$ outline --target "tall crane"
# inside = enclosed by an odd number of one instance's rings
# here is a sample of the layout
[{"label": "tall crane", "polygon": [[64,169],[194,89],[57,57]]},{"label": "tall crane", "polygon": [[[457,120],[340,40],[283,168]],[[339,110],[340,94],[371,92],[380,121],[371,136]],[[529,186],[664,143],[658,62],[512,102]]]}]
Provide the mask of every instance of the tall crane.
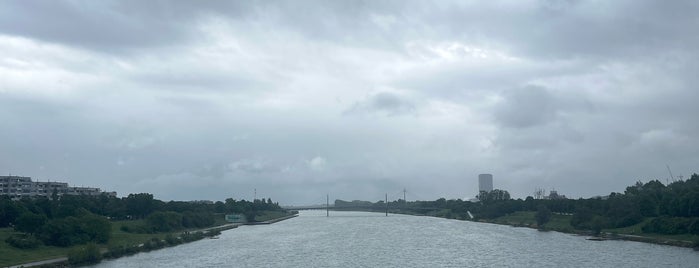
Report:
[{"label": "tall crane", "polygon": [[669,165],[666,164],[667,169],[670,175],[670,177],[672,180],[672,182],[675,182],[675,180],[670,168]]}]

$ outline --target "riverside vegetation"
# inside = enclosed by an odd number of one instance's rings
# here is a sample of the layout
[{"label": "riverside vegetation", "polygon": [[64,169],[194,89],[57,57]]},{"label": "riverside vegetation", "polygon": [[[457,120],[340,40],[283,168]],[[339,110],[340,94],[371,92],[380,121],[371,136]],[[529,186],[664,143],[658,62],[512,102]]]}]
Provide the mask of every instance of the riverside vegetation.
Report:
[{"label": "riverside vegetation", "polygon": [[[507,191],[496,189],[488,193],[482,192],[477,196],[480,202],[470,202],[459,199],[453,200],[440,199],[433,201],[421,201],[407,202],[400,200],[389,202],[388,206],[385,202],[351,201],[336,200],[334,209],[383,211],[388,207],[389,212],[418,215],[424,215],[463,220],[470,220],[530,227],[546,230],[605,236],[609,238],[616,238],[699,248],[699,175],[693,174],[689,180],[678,181],[665,185],[656,179],[645,183],[639,182],[629,187],[622,193],[611,192],[609,196],[584,199],[534,199],[531,195],[524,199],[512,199]],[[474,218],[469,217],[468,212],[472,214]]]},{"label": "riverside vegetation", "polygon": [[[104,257],[112,258],[192,241],[218,234],[221,230],[213,227],[225,225],[224,214],[236,213],[245,215],[249,221],[264,220],[285,216],[289,214],[270,199],[257,199],[252,201],[228,199],[214,203],[173,201],[166,202],[154,199],[152,194],[140,193],[121,198],[111,197],[106,195],[94,196],[53,195],[49,197],[27,198],[13,201],[6,196],[0,196],[0,266],[6,266],[41,260],[68,256],[69,263],[74,264],[99,262]],[[190,231],[205,228],[207,231]]]}]

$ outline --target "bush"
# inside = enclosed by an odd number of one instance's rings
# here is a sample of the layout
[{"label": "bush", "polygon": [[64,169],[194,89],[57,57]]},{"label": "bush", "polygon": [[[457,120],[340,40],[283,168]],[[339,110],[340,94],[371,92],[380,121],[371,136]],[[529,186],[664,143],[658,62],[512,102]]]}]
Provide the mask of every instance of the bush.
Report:
[{"label": "bush", "polygon": [[205,237],[203,233],[200,231],[192,233],[187,232],[182,235],[182,240],[185,242],[190,242],[202,239]]},{"label": "bush", "polygon": [[31,249],[36,248],[42,244],[39,240],[32,236],[24,235],[13,235],[8,237],[5,241],[6,242],[10,245],[16,248],[23,249]]},{"label": "bush", "polygon": [[80,217],[68,217],[61,219],[53,219],[43,226],[39,232],[38,236],[45,244],[50,245],[65,247],[78,244],[83,244],[87,242],[97,242],[104,243],[109,240],[111,233],[111,222],[102,217],[91,214],[87,214]]},{"label": "bush", "polygon": [[694,219],[689,227],[689,233],[696,235],[699,235],[699,218],[694,218]]},{"label": "bush", "polygon": [[548,222],[550,221],[552,212],[544,205],[539,205],[536,212],[535,217],[537,224],[538,227],[541,228]]},{"label": "bush", "polygon": [[658,217],[645,224],[642,228],[642,231],[646,233],[674,234],[683,234],[689,232],[691,228],[693,228],[691,219],[687,218]]},{"label": "bush", "polygon": [[165,242],[169,245],[177,245],[181,243],[181,240],[179,238],[175,237],[171,234],[167,234],[165,237]]},{"label": "bush", "polygon": [[135,254],[141,251],[141,248],[137,245],[132,245],[130,246],[126,246],[124,249],[124,255],[130,255]]},{"label": "bush", "polygon": [[163,212],[159,211],[151,214],[146,218],[146,223],[149,229],[153,230],[155,232],[168,232],[181,229],[182,227],[182,216],[180,213],[169,211]]},{"label": "bush", "polygon": [[108,250],[105,254],[105,257],[108,258],[117,258],[122,256],[126,254],[126,250],[124,246],[122,245],[111,245],[113,246],[109,246]]},{"label": "bush", "polygon": [[27,233],[32,234],[36,233],[46,222],[48,220],[46,216],[42,214],[37,214],[30,212],[26,212],[22,214],[17,218],[15,224],[14,229],[18,231]]},{"label": "bush", "polygon": [[98,246],[94,243],[90,243],[85,246],[73,249],[68,254],[68,262],[72,265],[88,264],[92,264],[99,263],[102,259],[102,255]]}]

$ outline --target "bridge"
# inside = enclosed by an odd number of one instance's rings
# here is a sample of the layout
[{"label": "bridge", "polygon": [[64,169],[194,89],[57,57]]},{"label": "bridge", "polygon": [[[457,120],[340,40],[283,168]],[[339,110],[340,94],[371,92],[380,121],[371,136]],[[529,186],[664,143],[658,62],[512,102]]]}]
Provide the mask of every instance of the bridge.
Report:
[{"label": "bridge", "polygon": [[319,205],[315,205],[295,206],[282,206],[283,209],[292,210],[311,210],[330,209],[334,209],[334,205],[329,206],[320,204]]},{"label": "bridge", "polygon": [[[404,189],[396,195],[402,195],[403,199],[397,198],[393,199],[389,204],[388,194],[385,195],[385,200],[381,205],[381,201],[374,203],[367,201],[343,201],[337,204],[337,200],[332,204],[328,201],[330,200],[329,195],[326,195],[326,204],[305,205],[297,206],[282,206],[283,209],[292,210],[326,210],[329,217],[329,210],[338,211],[358,211],[385,212],[387,217],[389,212],[401,214],[408,212],[419,212],[417,213],[433,211],[441,209],[436,207],[409,206],[406,197],[407,191]],[[469,217],[474,218],[470,211],[467,211]]]}]

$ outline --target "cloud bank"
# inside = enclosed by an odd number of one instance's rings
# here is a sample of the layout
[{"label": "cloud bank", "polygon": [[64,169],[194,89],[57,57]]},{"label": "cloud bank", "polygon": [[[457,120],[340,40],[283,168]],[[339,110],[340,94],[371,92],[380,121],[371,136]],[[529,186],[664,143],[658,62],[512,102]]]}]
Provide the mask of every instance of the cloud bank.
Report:
[{"label": "cloud bank", "polygon": [[573,197],[587,197],[621,190],[638,180],[667,179],[666,163],[676,175],[697,172],[699,141],[697,74],[699,70],[698,4],[693,1],[496,1],[485,3],[481,1],[336,1],[195,2],[147,1],[4,1],[0,6],[0,170],[41,180],[60,180],[127,193],[150,192],[162,199],[252,199],[254,193],[287,204],[322,203],[327,192],[332,198],[378,200],[386,193],[398,199],[406,187],[409,199],[470,198],[476,194],[478,173],[493,173],[495,187],[509,190],[514,197],[526,198],[539,186]]}]

